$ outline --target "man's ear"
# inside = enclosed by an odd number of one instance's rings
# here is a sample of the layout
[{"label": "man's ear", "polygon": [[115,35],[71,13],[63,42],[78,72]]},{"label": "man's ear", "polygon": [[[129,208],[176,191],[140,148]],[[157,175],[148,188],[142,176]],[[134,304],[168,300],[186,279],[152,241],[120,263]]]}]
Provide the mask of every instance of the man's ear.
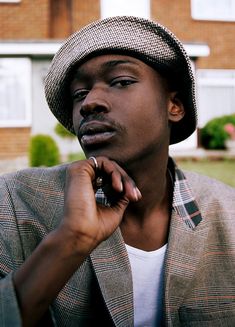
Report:
[{"label": "man's ear", "polygon": [[170,122],[177,122],[181,120],[184,117],[185,113],[184,106],[182,102],[177,95],[177,92],[171,92],[168,106],[168,118]]}]

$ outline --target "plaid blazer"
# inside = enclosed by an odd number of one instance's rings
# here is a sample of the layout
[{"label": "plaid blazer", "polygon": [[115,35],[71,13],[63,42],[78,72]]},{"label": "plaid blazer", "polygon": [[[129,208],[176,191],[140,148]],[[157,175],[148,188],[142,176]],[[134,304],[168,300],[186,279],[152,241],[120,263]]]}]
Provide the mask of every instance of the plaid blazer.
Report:
[{"label": "plaid blazer", "polygon": [[[194,173],[186,173],[187,181],[179,169],[178,174],[181,178],[176,178],[171,222],[165,266],[164,295],[164,326],[223,327],[235,326],[235,189],[216,181]],[[20,314],[12,279],[12,274],[32,252],[46,234],[57,227],[63,216],[64,189],[66,165],[45,169],[30,169],[0,177],[0,326],[21,326]],[[133,302],[131,270],[128,257],[120,230],[118,229],[113,235],[97,247],[70,279],[50,307],[50,312],[46,318],[48,325],[61,326],[133,326]],[[185,218],[185,210],[189,211],[193,207],[189,219]],[[46,326],[45,322],[39,325]]]}]

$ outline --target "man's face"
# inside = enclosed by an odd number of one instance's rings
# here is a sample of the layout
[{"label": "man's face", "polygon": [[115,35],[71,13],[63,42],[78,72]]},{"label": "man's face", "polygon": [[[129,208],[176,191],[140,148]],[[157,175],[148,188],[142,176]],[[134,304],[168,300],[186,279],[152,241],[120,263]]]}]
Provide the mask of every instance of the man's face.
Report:
[{"label": "man's face", "polygon": [[125,163],[148,156],[156,155],[162,148],[166,148],[169,142],[168,109],[170,98],[170,92],[167,91],[166,83],[163,79],[154,69],[137,59],[129,56],[119,55],[101,55],[93,58],[84,63],[76,70],[71,85],[71,93],[73,101],[73,124],[80,143],[87,157],[102,155],[121,163]]}]

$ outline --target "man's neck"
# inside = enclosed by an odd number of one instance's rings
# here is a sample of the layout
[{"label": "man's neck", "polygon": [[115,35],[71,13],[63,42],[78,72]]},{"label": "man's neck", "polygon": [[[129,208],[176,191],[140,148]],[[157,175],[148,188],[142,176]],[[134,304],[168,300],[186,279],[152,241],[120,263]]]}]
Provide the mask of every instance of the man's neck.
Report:
[{"label": "man's neck", "polygon": [[143,162],[140,168],[136,167],[132,167],[132,176],[136,183],[142,194],[142,199],[137,203],[129,205],[126,211],[125,216],[121,225],[121,228],[124,239],[127,244],[147,250],[152,250],[160,247],[167,242],[172,200],[173,187],[171,178],[167,170],[168,154],[161,159],[162,160],[157,159],[150,162]]}]

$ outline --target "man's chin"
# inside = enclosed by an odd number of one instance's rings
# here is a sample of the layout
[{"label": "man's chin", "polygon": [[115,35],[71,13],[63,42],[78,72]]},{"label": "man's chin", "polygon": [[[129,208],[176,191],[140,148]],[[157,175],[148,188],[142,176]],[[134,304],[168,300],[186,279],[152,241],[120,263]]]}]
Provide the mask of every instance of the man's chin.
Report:
[{"label": "man's chin", "polygon": [[123,157],[120,155],[120,151],[119,153],[117,153],[113,151],[105,150],[104,149],[102,150],[88,151],[84,152],[87,159],[93,156],[94,157],[105,157],[111,160],[116,162],[121,165],[125,164],[124,163]]},{"label": "man's chin", "polygon": [[99,145],[88,147],[84,147],[83,150],[86,157],[87,158],[91,157],[92,156],[96,157],[101,156],[109,158],[113,158],[117,159],[118,157],[118,153],[120,153],[120,152],[116,150],[116,151],[109,145],[104,145],[105,144],[98,146]]}]

